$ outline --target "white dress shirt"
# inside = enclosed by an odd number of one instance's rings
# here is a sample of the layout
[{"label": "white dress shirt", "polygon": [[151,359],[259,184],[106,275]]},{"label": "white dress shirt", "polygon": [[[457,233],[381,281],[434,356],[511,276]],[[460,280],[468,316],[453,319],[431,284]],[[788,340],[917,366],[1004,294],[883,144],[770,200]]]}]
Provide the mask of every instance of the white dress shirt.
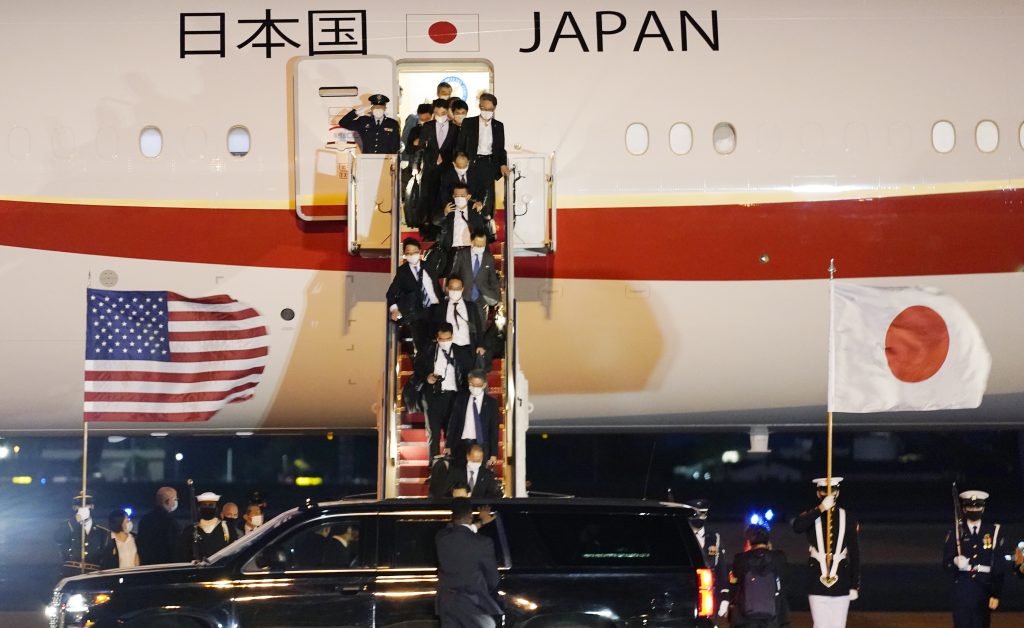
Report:
[{"label": "white dress shirt", "polygon": [[453,223],[453,238],[452,247],[466,247],[471,246],[470,231],[466,213],[469,209],[460,210],[456,208]]},{"label": "white dress shirt", "polygon": [[444,350],[438,347],[433,373],[437,376],[443,378],[441,389],[444,391],[457,391],[456,374],[454,364],[454,345],[451,350],[452,360],[450,364],[444,354]]},{"label": "white dress shirt", "polygon": [[467,307],[463,298],[456,302],[449,299],[446,317],[446,321],[453,326],[453,345],[464,346],[470,345],[470,333]]},{"label": "white dress shirt", "polygon": [[491,155],[493,147],[493,133],[491,123],[494,121],[484,121],[481,117],[479,127],[479,134],[477,152],[478,155]]},{"label": "white dress shirt", "polygon": [[474,404],[480,404],[478,408],[482,407],[482,401],[470,395],[469,402],[466,408],[466,413],[463,432],[461,436],[462,440],[477,440],[476,427],[474,411]]},{"label": "white dress shirt", "polygon": [[[434,289],[433,282],[426,273],[420,274],[420,264],[407,264],[414,277],[420,277],[418,279],[425,288],[432,305],[439,302],[436,293]],[[398,305],[394,304],[389,309],[391,312],[399,309]],[[427,280],[424,284],[423,279],[426,278]]]}]

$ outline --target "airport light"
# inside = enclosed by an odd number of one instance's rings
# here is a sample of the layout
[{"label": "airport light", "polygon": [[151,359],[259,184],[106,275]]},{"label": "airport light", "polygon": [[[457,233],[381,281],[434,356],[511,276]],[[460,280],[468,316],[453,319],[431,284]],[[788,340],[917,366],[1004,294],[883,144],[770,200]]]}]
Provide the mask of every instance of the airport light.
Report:
[{"label": "airport light", "polygon": [[12,483],[18,485],[28,485],[32,484],[33,478],[30,476],[14,476],[10,479]]},{"label": "airport light", "polygon": [[0,459],[4,459],[8,457],[10,454],[10,450],[5,444],[4,446],[0,446]]},{"label": "airport light", "polygon": [[317,486],[322,485],[323,481],[323,477],[311,476],[299,476],[295,478],[295,485],[298,486],[308,487],[309,486]]},{"label": "airport light", "polygon": [[183,460],[184,456],[181,452],[177,452],[175,455],[175,460],[179,462]]}]

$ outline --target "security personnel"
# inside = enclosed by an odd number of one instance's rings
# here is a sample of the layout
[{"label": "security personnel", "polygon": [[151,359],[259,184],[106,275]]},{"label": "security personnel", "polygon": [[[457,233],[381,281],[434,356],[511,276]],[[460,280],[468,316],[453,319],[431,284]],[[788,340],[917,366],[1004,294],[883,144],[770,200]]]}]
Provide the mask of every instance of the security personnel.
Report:
[{"label": "security personnel", "polygon": [[[62,558],[61,578],[98,570],[100,560],[111,538],[111,534],[108,529],[98,525],[93,520],[92,514],[94,507],[92,496],[86,494],[84,502],[81,493],[72,500],[72,507],[75,513],[74,519],[65,520],[55,533],[55,541],[59,544]],[[85,551],[84,562],[82,552],[83,548],[82,539],[83,533],[85,537],[84,547]]]},{"label": "security personnel", "polygon": [[712,570],[718,587],[718,599],[722,601],[719,615],[723,616],[728,604],[729,581],[725,550],[722,544],[720,534],[705,525],[709,515],[710,503],[706,498],[697,498],[686,503],[694,510],[694,515],[689,518],[689,524],[701,547],[706,567]]},{"label": "security personnel", "polygon": [[[806,535],[809,545],[808,572],[810,576],[808,588],[809,604],[815,628],[845,628],[850,603],[859,597],[860,580],[859,525],[845,509],[836,507],[842,477],[831,477],[832,492],[828,494],[828,481],[825,477],[813,480],[820,503],[815,507],[799,515],[793,522],[793,528],[796,533]],[[827,525],[829,511],[831,511],[831,526]]]},{"label": "security personnel", "polygon": [[343,116],[339,122],[340,126],[359,134],[363,153],[374,154],[396,154],[400,151],[401,137],[398,121],[385,116],[386,105],[390,100],[387,96],[380,94],[370,95],[370,115],[359,116],[354,108]]},{"label": "security personnel", "polygon": [[998,607],[1007,568],[1004,547],[1004,536],[1000,524],[982,521],[988,494],[982,491],[970,490],[960,493],[962,518],[954,529],[946,535],[943,565],[954,574],[952,597],[954,628],[989,628],[992,612]]},{"label": "security personnel", "polygon": [[198,521],[182,530],[179,548],[179,561],[186,562],[198,559],[205,559],[219,551],[238,538],[239,534],[238,530],[219,518],[217,505],[221,496],[211,492],[206,492],[195,497],[198,505]]}]

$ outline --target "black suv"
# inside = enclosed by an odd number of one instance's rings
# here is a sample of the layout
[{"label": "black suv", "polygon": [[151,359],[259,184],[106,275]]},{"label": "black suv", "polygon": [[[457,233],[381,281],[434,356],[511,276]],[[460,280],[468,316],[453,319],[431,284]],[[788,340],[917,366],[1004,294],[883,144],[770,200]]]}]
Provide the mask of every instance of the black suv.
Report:
[{"label": "black suv", "polygon": [[[200,564],[177,564],[106,571],[67,579],[59,583],[47,612],[53,628],[251,628],[384,626],[398,628],[435,628],[434,599],[437,579],[434,537],[451,517],[447,504],[423,500],[384,500],[310,504],[284,513]],[[499,593],[505,608],[504,626],[553,627],[712,626],[713,584],[688,521],[689,509],[657,502],[530,498],[492,501],[497,519],[479,530],[493,539],[502,578]]]}]

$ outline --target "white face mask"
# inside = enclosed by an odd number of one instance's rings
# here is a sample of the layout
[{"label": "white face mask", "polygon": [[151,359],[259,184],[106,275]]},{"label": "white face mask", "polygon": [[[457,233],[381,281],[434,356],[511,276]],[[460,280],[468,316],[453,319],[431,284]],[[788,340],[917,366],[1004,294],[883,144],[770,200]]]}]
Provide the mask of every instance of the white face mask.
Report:
[{"label": "white face mask", "polygon": [[375,120],[379,121],[383,119],[385,115],[385,111],[382,109],[372,109],[372,115]]},{"label": "white face mask", "polygon": [[77,508],[75,518],[79,523],[83,523],[91,519],[91,508],[81,506]]},{"label": "white face mask", "polygon": [[470,394],[474,397],[481,397],[484,393],[484,387],[480,386],[469,386],[469,390]]},{"label": "white face mask", "polygon": [[263,523],[263,515],[262,514],[258,515],[252,515],[250,518],[250,525],[253,527],[260,527]]},{"label": "white face mask", "polygon": [[494,115],[494,111],[481,111],[480,116],[483,120],[488,121],[492,119]]},{"label": "white face mask", "polygon": [[449,299],[452,301],[460,301],[463,295],[463,290],[459,289],[460,290],[449,290],[448,293]]},{"label": "white face mask", "polygon": [[124,523],[123,530],[124,532],[129,534],[132,532],[133,528],[133,524],[131,521],[127,521]]},{"label": "white face mask", "polygon": [[179,506],[179,504],[178,500],[175,500],[170,508],[169,512],[173,512],[177,510]]},{"label": "white face mask", "polygon": [[485,249],[486,248],[482,246],[478,247],[474,245],[471,249],[472,254],[477,255],[482,255]]},{"label": "white face mask", "polygon": [[466,175],[468,171],[468,166],[464,168],[455,167],[455,172],[461,176],[462,176]]},{"label": "white face mask", "polygon": [[438,341],[438,346],[439,344],[440,348],[446,351],[450,349],[454,341],[450,340],[446,340],[448,341]]},{"label": "white face mask", "polygon": [[475,473],[478,472],[482,464],[481,462],[473,462],[469,461],[471,462],[467,462],[467,469]]},{"label": "white face mask", "polygon": [[417,265],[420,261],[420,254],[409,254],[404,256],[407,263],[411,265]]},{"label": "white face mask", "polygon": [[461,197],[454,197],[454,202],[455,206],[459,209],[465,209],[468,204],[468,198],[459,196]]},{"label": "white face mask", "polygon": [[460,123],[466,118],[466,114],[456,114],[452,117],[455,121]]},{"label": "white face mask", "polygon": [[435,114],[434,119],[439,123],[447,120],[447,114]]}]

